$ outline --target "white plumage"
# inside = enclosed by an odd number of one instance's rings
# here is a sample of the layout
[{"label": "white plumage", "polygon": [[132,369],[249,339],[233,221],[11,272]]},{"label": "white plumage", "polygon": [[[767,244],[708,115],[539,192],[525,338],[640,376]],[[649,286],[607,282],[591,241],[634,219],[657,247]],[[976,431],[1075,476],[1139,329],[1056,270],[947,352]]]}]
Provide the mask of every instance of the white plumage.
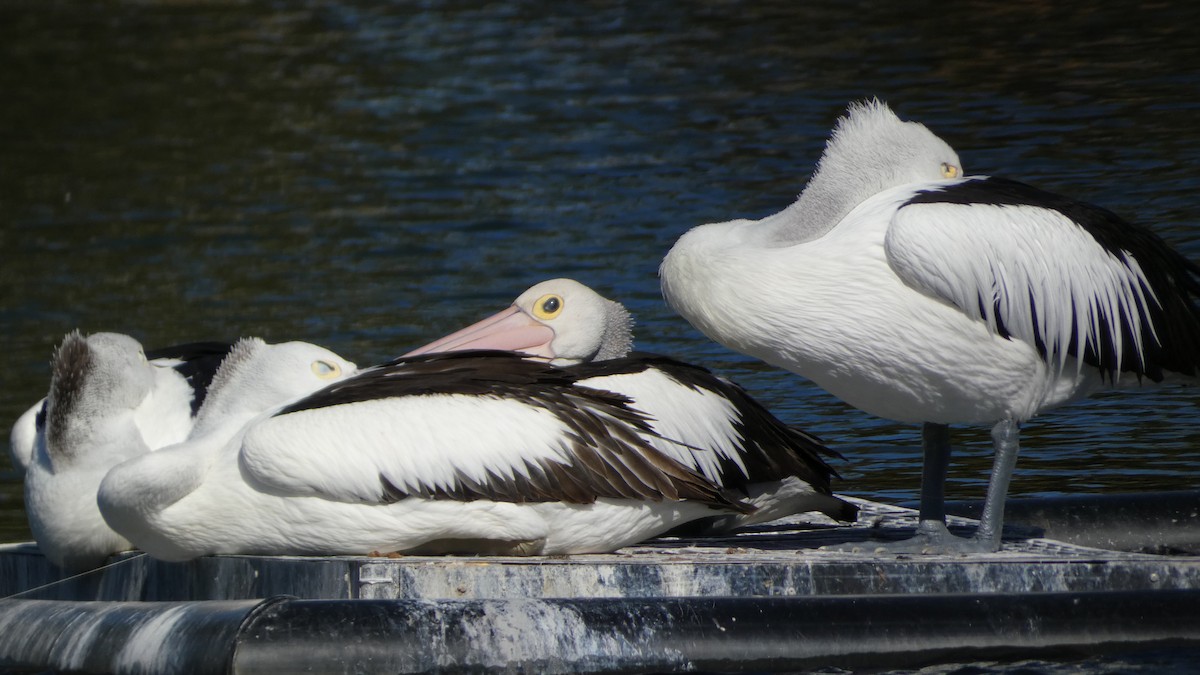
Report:
[{"label": "white plumage", "polygon": [[[726,346],[803,375],[854,406],[885,418],[924,423],[926,464],[919,540],[906,548],[998,548],[1004,496],[1016,454],[1018,425],[1042,410],[1084,396],[1102,386],[1162,379],[1175,373],[1194,377],[1200,364],[1200,313],[1196,306],[1200,271],[1150,233],[1104,210],[1005,179],[963,176],[957,153],[922,125],[899,120],[884,104],[855,104],[838,124],[814,174],[798,200],[782,212],[759,221],[739,220],[696,227],[681,237],[660,265],[661,286],[670,305],[701,331]],[[974,542],[955,540],[945,532],[941,492],[949,455],[947,424],[992,423],[997,457],[982,524]]]},{"label": "white plumage", "polygon": [[[193,494],[200,488],[218,483],[245,483],[237,468],[236,454],[223,457],[221,450],[244,432],[248,422],[263,413],[357,371],[356,366],[323,347],[301,342],[269,345],[256,338],[244,338],[234,345],[214,376],[205,401],[197,415],[192,433],[186,441],[127,461],[111,469],[101,482],[97,498],[104,520],[115,530],[146,551],[169,558],[178,558],[155,529],[163,522],[188,522],[184,529],[172,532],[186,542],[202,539],[214,531],[237,528],[240,518],[252,523],[256,517],[253,511],[240,510],[236,500],[207,503]],[[213,506],[210,512],[196,506]],[[214,491],[221,496],[221,485]]]},{"label": "white plumage", "polygon": [[[232,345],[219,342],[197,342],[172,346],[145,352],[146,359],[159,369],[155,371],[156,384],[137,410],[134,420],[140,434],[151,450],[185,440],[191,430],[194,417],[217,365]],[[32,459],[36,444],[44,442],[44,421],[47,401],[44,397],[21,415],[13,425],[10,436],[10,453],[15,468],[23,473]]]},{"label": "white plumage", "polygon": [[[154,556],[176,561],[213,553],[323,554],[406,551],[544,554],[608,551],[706,515],[752,510],[685,467],[656,452],[643,438],[652,434],[642,417],[615,395],[577,386],[563,370],[502,353],[423,356],[372,368],[284,406],[272,406],[246,423],[227,413],[232,406],[248,411],[269,400],[252,390],[258,382],[302,381],[308,365],[295,359],[283,360],[265,345],[238,346],[216,376],[190,441],[143,457],[110,470],[100,489],[100,507],[109,524]],[[208,422],[209,408],[220,412],[214,425]]]},{"label": "white plumage", "polygon": [[25,479],[25,499],[30,528],[43,553],[52,563],[72,571],[98,566],[109,554],[130,548],[130,543],[107,527],[96,507],[96,492],[106,470],[127,459],[149,451],[149,443],[160,443],[176,432],[181,440],[190,426],[190,411],[174,404],[191,396],[190,386],[171,369],[148,364],[138,341],[124,335],[103,332],[84,337],[76,331],[66,336],[54,355],[50,391],[45,403],[44,428],[33,434],[31,456]]},{"label": "white plumage", "polygon": [[44,414],[45,399],[43,398],[21,415],[14,423],[10,432],[10,440],[9,451],[13,466],[19,474],[23,474],[27,469],[32,459],[40,435],[37,421],[39,416]]}]

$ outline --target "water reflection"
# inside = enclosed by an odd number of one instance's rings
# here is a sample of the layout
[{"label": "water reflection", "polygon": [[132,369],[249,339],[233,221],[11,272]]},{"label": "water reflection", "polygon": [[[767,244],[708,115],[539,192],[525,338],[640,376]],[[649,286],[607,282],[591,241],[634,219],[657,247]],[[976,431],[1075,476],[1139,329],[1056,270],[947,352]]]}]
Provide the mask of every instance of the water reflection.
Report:
[{"label": "water reflection", "polygon": [[[1182,65],[1200,62],[1200,47],[1191,34],[1200,10],[1186,3],[1131,11],[1116,1],[1061,7],[1039,3],[741,3],[551,3],[530,0],[512,3],[451,2],[302,4],[283,9],[243,3],[9,3],[0,8],[0,86],[10,103],[0,107],[0,247],[0,316],[8,357],[0,420],[6,425],[45,391],[50,350],[69,329],[128,331],[149,345],[249,334],[322,343],[361,363],[383,359],[491,311],[537,280],[569,274],[625,302],[637,316],[641,347],[703,363],[740,381],[784,417],[822,435],[843,452],[847,492],[903,500],[915,497],[920,465],[917,430],[850,410],[812,385],[707,342],[663,305],[657,291],[656,264],[675,238],[693,224],[778,211],[802,186],[833,120],[849,99],[876,94],[949,139],[971,171],[1006,174],[1084,198],[1149,223],[1194,259],[1200,259],[1196,230],[1200,132],[1195,125],[1200,75]],[[1107,396],[1045,415],[1027,426],[1014,494],[1194,488],[1200,438],[1194,393],[1167,391]],[[950,498],[978,498],[990,464],[986,430],[965,429],[949,487]],[[26,538],[17,482],[8,479],[0,490],[0,535]]]}]

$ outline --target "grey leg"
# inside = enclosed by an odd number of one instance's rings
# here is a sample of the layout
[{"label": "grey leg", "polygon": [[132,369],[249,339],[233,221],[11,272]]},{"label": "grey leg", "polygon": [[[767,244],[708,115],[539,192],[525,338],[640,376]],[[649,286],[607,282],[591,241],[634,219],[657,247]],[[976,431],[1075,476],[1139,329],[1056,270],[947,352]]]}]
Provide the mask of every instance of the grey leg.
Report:
[{"label": "grey leg", "polygon": [[947,475],[951,452],[948,424],[924,423],[922,430],[923,467],[922,476],[919,519],[920,523],[920,530],[933,530],[944,529],[945,523],[944,494],[944,485]]},{"label": "grey leg", "polygon": [[951,452],[948,425],[927,423],[923,426],[922,437],[924,459],[918,529],[914,536],[907,540],[888,542],[872,542],[823,547],[829,549],[865,553],[890,554],[964,554],[995,551],[999,549],[1005,498],[1019,449],[1018,438],[1019,426],[1015,420],[1007,420],[996,424],[992,431],[995,459],[980,525],[973,538],[962,538],[951,534],[945,523],[944,488]]},{"label": "grey leg", "polygon": [[944,487],[952,451],[948,424],[925,423],[922,428],[923,465],[918,529],[913,539],[891,545],[891,550],[897,551],[932,552],[959,548],[961,542],[950,533],[946,525],[944,498]]},{"label": "grey leg", "polygon": [[923,463],[919,520],[916,532],[910,539],[890,542],[874,542],[825,547],[845,551],[903,554],[960,552],[974,550],[977,546],[974,540],[964,539],[950,534],[945,522],[944,489],[951,453],[948,424],[924,423],[922,431]]},{"label": "grey leg", "polygon": [[995,453],[994,462],[980,523],[974,539],[986,550],[994,551],[1000,548],[1006,496],[1019,452],[1019,424],[1014,420],[1003,420],[995,425],[992,430],[992,436]]}]

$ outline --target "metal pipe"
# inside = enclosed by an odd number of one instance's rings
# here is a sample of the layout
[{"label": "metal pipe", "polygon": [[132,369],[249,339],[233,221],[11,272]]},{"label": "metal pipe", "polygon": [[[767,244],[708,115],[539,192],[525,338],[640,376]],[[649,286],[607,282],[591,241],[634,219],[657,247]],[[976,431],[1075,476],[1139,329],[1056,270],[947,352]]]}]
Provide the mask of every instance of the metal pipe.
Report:
[{"label": "metal pipe", "polygon": [[115,603],[12,600],[0,601],[0,668],[125,673],[436,672],[440,671],[580,673],[693,670],[731,672],[805,669],[819,667],[899,667],[926,663],[1111,650],[1161,644],[1200,644],[1200,589],[1167,591],[1005,594],[952,594],[730,598],[477,600],[300,600],[281,597],[264,601],[157,603]]},{"label": "metal pipe", "polygon": [[280,603],[258,614],[241,636],[233,662],[235,672],[271,673],[306,672],[486,672],[599,673],[661,671],[757,672],[825,667],[886,667],[1079,650],[1096,651],[1159,642],[1200,642],[1200,591],[1076,593],[903,595],[828,597],[486,600],[458,601],[295,601]]},{"label": "metal pipe", "polygon": [[0,600],[0,668],[6,672],[17,669],[50,670],[57,672],[194,674],[223,673],[228,671],[237,637],[244,621],[256,610],[271,606],[260,601],[156,602],[82,602],[35,600]]}]

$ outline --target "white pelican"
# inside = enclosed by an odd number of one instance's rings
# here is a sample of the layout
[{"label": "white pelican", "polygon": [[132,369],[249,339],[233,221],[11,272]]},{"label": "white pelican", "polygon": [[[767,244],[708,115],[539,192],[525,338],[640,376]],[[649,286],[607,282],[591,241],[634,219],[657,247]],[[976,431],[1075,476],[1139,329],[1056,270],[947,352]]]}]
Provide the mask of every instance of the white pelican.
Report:
[{"label": "white pelican", "polygon": [[215,378],[191,440],[138,458],[110,470],[98,493],[101,511],[112,526],[150,554],[171,561],[217,553],[302,554],[356,554],[400,552],[558,554],[608,551],[651,537],[679,524],[723,513],[751,512],[755,507],[660,452],[645,439],[654,436],[642,415],[616,394],[577,385],[569,371],[506,352],[461,352],[405,358],[367,370],[242,424],[222,413],[216,426],[205,422],[208,407],[246,406],[243,399],[256,381],[281,381],[287,371],[308,371],[304,363],[282,363],[270,349],[239,343]]},{"label": "white pelican", "polygon": [[714,519],[713,530],[721,531],[763,522],[806,511],[820,511],[837,520],[854,520],[857,508],[831,495],[830,482],[833,471],[822,456],[838,456],[816,437],[783,424],[739,386],[700,367],[657,355],[630,351],[633,343],[631,318],[624,306],[571,279],[555,279],[539,283],[522,293],[509,308],[408,354],[469,349],[509,349],[570,368],[579,385],[614,392],[627,397],[635,408],[647,415],[649,425],[658,434],[648,440],[660,451],[705,476],[709,480],[747,496],[756,511]]},{"label": "white pelican", "polygon": [[[191,429],[191,423],[203,400],[208,384],[220,361],[229,350],[232,344],[220,342],[198,342],[171,346],[145,352],[145,357],[152,365],[170,367],[155,373],[162,383],[155,387],[156,394],[145,402],[146,410],[156,410],[153,414],[139,414],[134,417],[141,434],[152,450],[184,440]],[[10,436],[10,454],[15,468],[20,472],[25,472],[33,455],[35,445],[43,439],[46,402],[44,397],[23,413],[13,425]],[[189,387],[179,387],[173,380],[185,381]],[[185,417],[181,411],[191,411]]]},{"label": "white pelican", "polygon": [[[739,220],[696,227],[680,238],[660,265],[661,288],[670,305],[703,333],[724,345],[807,377],[848,403],[883,418],[924,423],[921,513],[917,536],[894,550],[997,550],[1000,544],[1004,499],[1018,452],[1018,426],[1042,410],[1080,398],[1101,387],[1161,380],[1172,374],[1195,377],[1200,366],[1200,270],[1143,227],[1128,223],[1108,211],[1006,179],[963,175],[956,151],[921,124],[899,120],[883,102],[855,103],[839,121],[811,179],[794,205],[759,221]],[[950,451],[948,424],[991,424],[996,456],[980,525],[973,540],[952,537],[945,528],[942,492]]]},{"label": "white pelican", "polygon": [[[257,338],[242,338],[233,346],[212,378],[205,401],[199,411],[190,437],[184,442],[145,454],[112,468],[101,483],[97,499],[103,518],[112,528],[152,554],[159,550],[149,519],[188,514],[191,503],[177,504],[207,480],[243,481],[236,468],[236,455],[232,475],[219,472],[224,444],[244,431],[245,425],[259,415],[357,372],[356,366],[323,347],[303,342],[268,344]],[[222,517],[211,523],[215,530],[237,526],[241,519],[253,520],[254,511],[222,512]],[[205,523],[195,522],[192,530],[175,533],[184,538],[205,536]]]},{"label": "white pelican", "polygon": [[98,566],[109,554],[129,548],[129,543],[106,526],[96,506],[96,491],[106,471],[120,462],[148,451],[153,446],[183,440],[191,426],[192,388],[182,374],[172,368],[148,363],[140,344],[130,336],[101,332],[85,338],[77,331],[66,336],[54,355],[50,390],[44,404],[31,409],[43,422],[29,438],[31,458],[25,480],[25,500],[30,527],[42,551],[52,563],[71,571]]}]

